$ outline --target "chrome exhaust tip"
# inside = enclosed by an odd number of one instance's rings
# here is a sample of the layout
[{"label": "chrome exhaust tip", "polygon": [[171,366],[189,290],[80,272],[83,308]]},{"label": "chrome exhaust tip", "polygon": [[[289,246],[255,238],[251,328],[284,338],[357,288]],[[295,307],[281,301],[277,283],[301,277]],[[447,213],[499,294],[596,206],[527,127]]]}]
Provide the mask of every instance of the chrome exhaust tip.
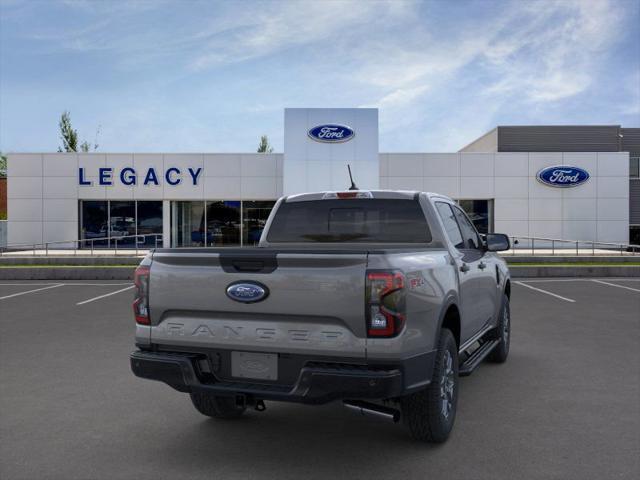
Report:
[{"label": "chrome exhaust tip", "polygon": [[370,416],[392,421],[396,424],[400,419],[400,410],[389,407],[383,406],[368,402],[356,400],[347,400],[343,402],[345,407],[363,416]]}]

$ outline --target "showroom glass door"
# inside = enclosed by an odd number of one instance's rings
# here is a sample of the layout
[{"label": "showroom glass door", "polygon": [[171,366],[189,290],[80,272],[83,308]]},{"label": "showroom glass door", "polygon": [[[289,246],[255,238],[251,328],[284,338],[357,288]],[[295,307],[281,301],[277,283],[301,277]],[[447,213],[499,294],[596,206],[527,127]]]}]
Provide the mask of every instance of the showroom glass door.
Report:
[{"label": "showroom glass door", "polygon": [[87,241],[81,243],[81,248],[102,247],[108,246],[107,240],[93,240],[99,238],[105,238],[109,236],[108,225],[108,201],[82,201],[80,209],[80,238]]},{"label": "showroom glass door", "polygon": [[171,215],[171,245],[174,247],[191,247],[204,246],[205,238],[205,210],[203,201],[178,201],[172,202]]},{"label": "showroom glass door", "polygon": [[250,246],[257,245],[269,215],[275,204],[275,201],[242,201],[243,233],[243,246]]},{"label": "showroom glass door", "polygon": [[206,216],[206,246],[240,246],[241,214],[241,201],[207,201]]},{"label": "showroom glass door", "polygon": [[[138,239],[138,246],[144,248],[153,248],[162,246],[163,216],[162,201],[138,201],[136,204],[136,211],[137,235],[146,235]],[[156,236],[151,234],[161,234]]]},{"label": "showroom glass door", "polygon": [[135,218],[135,201],[109,201],[109,235],[111,239],[111,246],[113,247],[117,244],[118,248],[121,247],[125,248],[135,246],[136,225]]}]

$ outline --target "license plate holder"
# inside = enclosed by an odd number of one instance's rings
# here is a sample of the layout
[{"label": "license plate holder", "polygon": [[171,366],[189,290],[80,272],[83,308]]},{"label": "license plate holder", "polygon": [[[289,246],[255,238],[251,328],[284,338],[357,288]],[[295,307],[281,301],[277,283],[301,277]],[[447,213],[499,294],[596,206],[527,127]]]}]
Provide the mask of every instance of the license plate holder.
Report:
[{"label": "license plate holder", "polygon": [[231,351],[231,373],[233,377],[247,379],[267,380],[274,381],[278,379],[278,354],[270,353],[242,352],[240,351]]}]

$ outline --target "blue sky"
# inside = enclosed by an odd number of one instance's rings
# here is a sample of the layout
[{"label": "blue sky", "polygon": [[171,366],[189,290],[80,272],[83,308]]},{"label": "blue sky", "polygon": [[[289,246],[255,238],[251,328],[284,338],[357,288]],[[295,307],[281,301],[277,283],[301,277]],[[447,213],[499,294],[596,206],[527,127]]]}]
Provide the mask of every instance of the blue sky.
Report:
[{"label": "blue sky", "polygon": [[0,151],[55,151],[60,143],[56,126],[61,112],[68,109],[82,139],[92,140],[100,125],[100,151],[169,152],[254,152],[261,134],[268,135],[277,152],[283,148],[283,108],[288,107],[378,107],[380,111],[380,152],[455,151],[498,124],[617,124],[640,127],[640,0],[478,1],[385,2],[309,1],[228,2],[196,1],[72,1],[0,0]]}]

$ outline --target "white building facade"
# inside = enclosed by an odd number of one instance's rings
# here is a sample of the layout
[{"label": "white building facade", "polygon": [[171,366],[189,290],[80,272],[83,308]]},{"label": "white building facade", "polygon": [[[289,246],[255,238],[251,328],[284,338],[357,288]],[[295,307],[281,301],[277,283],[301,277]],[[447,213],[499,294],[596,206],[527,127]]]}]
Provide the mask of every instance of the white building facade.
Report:
[{"label": "white building facade", "polygon": [[[172,246],[234,246],[255,244],[274,202],[280,195],[310,191],[347,189],[350,184],[346,166],[350,164],[356,184],[362,189],[400,189],[438,192],[459,200],[481,232],[494,231],[510,235],[627,243],[629,234],[629,154],[625,152],[378,153],[378,113],[376,109],[285,109],[284,154],[151,153],[77,153],[8,154],[8,245],[82,240],[85,247],[113,246],[116,238],[120,247],[167,245]],[[586,172],[588,179],[568,188],[542,183],[538,174],[549,167],[576,168]]]}]

